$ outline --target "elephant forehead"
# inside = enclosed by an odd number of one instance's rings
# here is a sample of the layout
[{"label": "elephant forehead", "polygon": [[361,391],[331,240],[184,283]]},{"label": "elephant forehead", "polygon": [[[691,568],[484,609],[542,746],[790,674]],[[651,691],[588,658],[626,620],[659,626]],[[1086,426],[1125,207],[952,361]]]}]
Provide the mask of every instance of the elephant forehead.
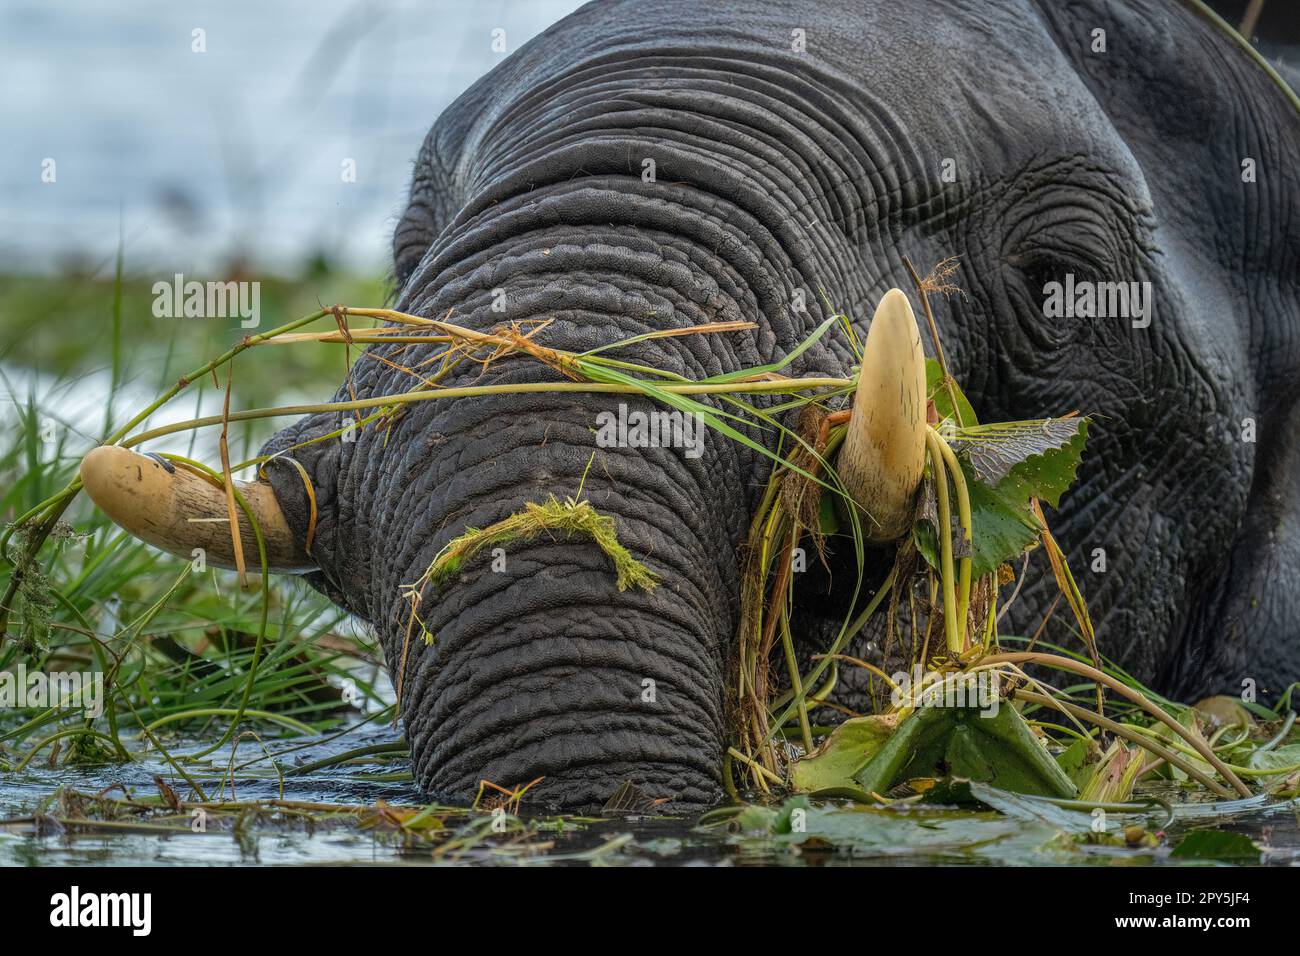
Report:
[{"label": "elephant forehead", "polygon": [[559,178],[615,172],[639,175],[646,159],[656,159],[661,177],[690,181],[701,153],[757,180],[779,175],[784,159],[792,161],[791,188],[828,192],[847,184],[858,192],[867,220],[887,219],[905,197],[920,205],[941,191],[942,164],[949,159],[959,167],[958,181],[979,187],[1019,176],[1026,166],[1084,154],[1112,176],[1141,184],[1138,167],[1061,45],[1073,42],[1086,49],[1090,36],[1087,23],[1050,27],[1030,2],[954,2],[789,4],[745,3],[703,7],[674,1],[662,4],[592,3],[521,50],[444,113],[432,135],[437,152],[448,159],[467,198],[462,217]]}]

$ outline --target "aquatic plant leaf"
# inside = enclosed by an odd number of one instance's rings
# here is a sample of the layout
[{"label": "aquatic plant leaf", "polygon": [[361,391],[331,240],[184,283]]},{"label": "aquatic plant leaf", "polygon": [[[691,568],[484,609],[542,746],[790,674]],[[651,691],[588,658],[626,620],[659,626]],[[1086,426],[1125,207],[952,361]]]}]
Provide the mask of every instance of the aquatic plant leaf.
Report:
[{"label": "aquatic plant leaf", "polygon": [[[995,570],[998,565],[1017,557],[1034,544],[1042,529],[1031,508],[1031,499],[1039,498],[1056,507],[1064,491],[1074,482],[1086,439],[1087,419],[1054,420],[1061,427],[1007,446],[1029,454],[1018,460],[1013,452],[1004,450],[994,469],[987,458],[984,476],[1004,475],[997,481],[985,480],[961,441],[955,442],[970,496],[973,543],[972,574],[977,577]],[[938,568],[937,522],[927,497],[923,497],[913,535],[917,548],[931,565]],[[1010,427],[1013,434],[1040,431],[1045,422],[1021,422],[962,429],[966,433]],[[963,539],[955,529],[953,539],[955,544]],[[1066,424],[1072,434],[1065,437]]]},{"label": "aquatic plant leaf", "polygon": [[973,545],[972,574],[977,577],[993,571],[1002,563],[1019,556],[1036,541],[1041,531],[1041,527],[1029,508],[1028,498],[1021,499],[1008,495],[1001,486],[993,487],[973,479],[963,462],[963,471],[967,471],[967,481],[970,498]]},{"label": "aquatic plant leaf", "polygon": [[1093,745],[1087,740],[1080,738],[1074,740],[1064,751],[1057,755],[1056,759],[1063,772],[1079,787],[1091,776],[1092,768],[1097,761],[1090,759],[1093,755]]},{"label": "aquatic plant leaf", "polygon": [[[955,381],[951,381],[951,393],[945,385],[942,367],[935,359],[926,359],[926,390],[928,399],[933,402],[940,420],[949,419],[967,426],[973,426],[978,423],[978,419],[970,403]],[[953,404],[952,394],[956,395],[956,408]]]},{"label": "aquatic plant leaf", "polygon": [[[1041,530],[1026,501],[1022,502],[1007,500],[998,489],[974,480],[966,464],[962,463],[971,500],[973,542],[972,555],[972,574],[977,577],[995,570],[999,565],[1020,555],[1036,541]],[[925,560],[938,570],[940,564],[935,511],[927,505],[927,500],[933,493],[928,481],[913,529],[913,541]],[[954,514],[952,524],[954,559],[960,558],[965,542]]]},{"label": "aquatic plant leaf", "polygon": [[846,720],[837,726],[818,748],[795,763],[791,769],[791,784],[799,791],[816,792],[844,788],[858,789],[852,777],[886,742],[898,726],[898,718],[893,715],[873,715]]},{"label": "aquatic plant leaf", "polygon": [[1077,433],[1070,441],[1061,447],[1030,456],[1012,467],[1009,475],[998,482],[996,488],[1004,499],[1018,501],[1036,498],[1046,502],[1054,508],[1059,506],[1060,497],[1074,483],[1087,439],[1088,419],[1069,419],[1077,425]]},{"label": "aquatic plant leaf", "polygon": [[1208,829],[1191,830],[1171,853],[1171,857],[1182,859],[1197,859],[1231,861],[1258,861],[1261,853],[1260,847],[1244,834],[1229,831]]},{"label": "aquatic plant leaf", "polygon": [[[735,839],[759,848],[769,841],[796,846],[815,846],[853,853],[854,859],[916,857],[957,861],[988,860],[1027,863],[1065,862],[1078,856],[1077,848],[1057,827],[1035,821],[1012,819],[996,813],[917,808],[905,814],[869,806],[824,805],[798,796],[776,811],[769,808],[745,808],[732,825],[743,834]],[[741,823],[752,824],[764,819],[769,823],[765,833]]]},{"label": "aquatic plant leaf", "polygon": [[[949,439],[951,445],[971,463],[975,477],[988,484],[996,485],[1011,475],[1017,467],[1036,457],[1055,458],[1057,454],[1068,450],[1086,431],[1088,420],[1080,417],[1006,422],[960,428]],[[1074,480],[1072,468],[1065,488]],[[1076,468],[1079,459],[1076,455],[1073,463]],[[1070,456],[1066,455],[1061,459],[1067,462]],[[1082,453],[1081,440],[1077,452]]]},{"label": "aquatic plant leaf", "polygon": [[1115,739],[1080,789],[1080,799],[1098,803],[1122,803],[1128,801],[1132,796],[1137,777],[1144,763],[1142,749],[1135,747],[1130,748]]},{"label": "aquatic plant leaf", "polygon": [[1091,831],[1093,822],[1090,814],[1064,808],[1038,797],[1004,790],[979,781],[968,781],[969,793],[976,800],[1007,816],[1021,820],[1032,820],[1052,825],[1068,833],[1086,833]]},{"label": "aquatic plant leaf", "polygon": [[739,832],[771,832],[777,816],[777,811],[771,808],[757,805],[747,805],[735,818],[732,822],[732,826]]},{"label": "aquatic plant leaf", "polygon": [[786,800],[777,813],[771,828],[776,834],[787,834],[793,832],[799,832],[802,827],[802,821],[796,815],[801,811],[805,820],[807,812],[813,809],[813,805],[806,796],[799,795]]},{"label": "aquatic plant leaf", "polygon": [[1014,708],[1003,703],[994,710],[968,707],[921,707],[904,719],[886,744],[854,776],[854,782],[865,791],[883,794],[899,783],[916,777],[939,777],[947,775],[985,782],[1013,792],[1072,798],[1076,795],[1075,787]]},{"label": "aquatic plant leaf", "polygon": [[1280,746],[1268,751],[1257,750],[1249,757],[1248,764],[1252,769],[1267,770],[1276,770],[1279,776],[1300,771],[1300,743]]}]

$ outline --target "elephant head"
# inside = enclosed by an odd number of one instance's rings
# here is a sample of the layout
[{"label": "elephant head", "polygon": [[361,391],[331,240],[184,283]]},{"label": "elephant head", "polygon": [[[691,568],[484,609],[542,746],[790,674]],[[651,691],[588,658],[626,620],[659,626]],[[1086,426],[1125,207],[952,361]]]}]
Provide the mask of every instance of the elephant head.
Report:
[{"label": "elephant head", "polygon": [[[1079,569],[1104,651],[1168,692],[1214,691],[1251,677],[1273,688],[1300,676],[1300,585],[1283,573],[1300,559],[1297,492],[1300,359],[1300,127],[1293,95],[1194,3],[1002,0],[685,3],[590,3],[513,54],[445,111],[423,144],[393,246],[398,309],[484,331],[546,321],[536,340],[575,353],[651,332],[731,319],[757,322],[749,332],[640,339],[617,355],[691,380],[751,368],[785,357],[835,309],[864,329],[886,289],[907,284],[904,257],[921,265],[959,256],[964,293],[935,303],[949,363],[987,420],[1014,420],[1080,410],[1097,419],[1080,482],[1053,523]],[[724,736],[724,677],[738,610],[738,547],[768,476],[766,457],[708,430],[696,455],[673,447],[597,447],[597,417],[625,399],[631,411],[654,411],[648,399],[568,391],[525,392],[416,403],[341,440],[344,414],[312,414],[270,441],[269,484],[252,487],[281,565],[312,564],[311,583],[377,629],[398,687],[417,780],[433,796],[467,800],[484,779],[513,786],[544,777],[534,796],[556,807],[598,806],[626,779],[685,808],[718,800]],[[614,519],[620,543],[658,577],[658,587],[619,589],[607,554],[587,536],[542,535],[470,561],[420,599],[428,641],[411,634],[410,588],[453,537],[579,490],[597,511]],[[372,345],[337,400],[420,389],[433,346]],[[1045,309],[1049,287],[1135,283],[1127,314],[1092,318]],[[528,360],[458,364],[438,386],[534,383],[562,377]],[[856,360],[843,337],[829,336],[800,356],[790,372],[847,375]],[[152,499],[224,515],[218,496],[169,484]],[[1030,583],[1013,609],[1021,623],[1040,619],[1052,591]],[[188,553],[192,541],[174,520],[151,519],[154,543]],[[866,486],[883,453],[864,440],[853,453]]]}]

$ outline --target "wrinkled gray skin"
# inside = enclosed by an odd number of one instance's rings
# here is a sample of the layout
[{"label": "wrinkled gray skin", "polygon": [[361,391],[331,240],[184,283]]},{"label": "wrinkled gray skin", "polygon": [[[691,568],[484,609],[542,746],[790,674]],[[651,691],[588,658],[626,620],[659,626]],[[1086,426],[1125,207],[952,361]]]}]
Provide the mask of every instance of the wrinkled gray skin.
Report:
[{"label": "wrinkled gray skin", "polygon": [[[1300,677],[1297,366],[1300,359],[1298,128],[1296,110],[1260,66],[1199,14],[1174,2],[1036,2],[1021,0],[696,4],[593,2],[514,53],[440,116],[416,161],[409,205],[393,238],[399,309],[480,329],[547,317],[543,343],[579,351],[648,331],[721,320],[756,319],[756,332],[663,339],[623,350],[622,357],[697,378],[762,364],[786,354],[826,316],[819,289],[863,329],[884,290],[909,286],[901,257],[924,267],[956,254],[966,295],[935,303],[950,362],[985,421],[1084,411],[1097,416],[1080,480],[1052,521],[1089,599],[1104,650],[1163,691],[1185,695],[1237,689],[1248,676],[1269,693]],[[627,778],[685,809],[719,800],[727,652],[737,618],[737,548],[767,476],[765,459],[710,432],[702,459],[672,449],[595,449],[596,413],[614,407],[611,396],[534,394],[411,404],[392,427],[297,450],[318,495],[315,585],[376,627],[401,690],[416,779],[434,797],[467,800],[483,778],[508,786],[546,777],[533,795],[543,806],[597,807]],[[617,521],[621,541],[663,578],[657,590],[617,592],[610,563],[592,542],[544,540],[508,548],[505,573],[483,556],[425,596],[420,610],[437,643],[405,642],[409,606],[401,594],[453,535],[503,519],[529,502],[574,495],[594,450],[583,494]],[[1149,329],[1121,320],[1045,320],[1042,286],[1069,273],[1098,280],[1151,281],[1156,303]],[[461,366],[446,386],[553,380],[535,361]],[[370,357],[357,363],[353,385],[361,397],[409,390],[417,380]],[[848,374],[852,361],[841,337],[808,352],[792,372]],[[273,466],[275,490],[299,534],[309,513],[296,471]],[[268,446],[274,450],[342,426],[342,415],[317,415],[294,424]],[[1011,624],[1032,627],[1055,591],[1047,580],[1023,592]],[[371,351],[411,367],[430,353],[391,346]],[[1089,52],[1095,28],[1106,29],[1109,53]],[[1241,158],[1255,158],[1258,182],[1241,182]],[[791,30],[806,30],[807,53],[791,52]],[[1257,442],[1239,439],[1244,418],[1256,419]],[[1089,571],[1095,548],[1107,553],[1107,573]],[[944,158],[956,160],[956,183],[940,181]],[[656,182],[642,181],[645,158],[656,161]]]}]

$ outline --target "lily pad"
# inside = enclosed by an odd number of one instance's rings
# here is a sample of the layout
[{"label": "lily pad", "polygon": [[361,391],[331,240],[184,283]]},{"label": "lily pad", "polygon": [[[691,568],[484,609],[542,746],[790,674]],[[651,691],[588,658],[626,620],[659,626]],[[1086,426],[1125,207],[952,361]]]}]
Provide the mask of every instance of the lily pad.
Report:
[{"label": "lily pad", "polygon": [[1093,817],[1088,813],[1060,807],[1053,803],[1038,797],[1006,791],[977,781],[970,781],[969,792],[975,800],[1009,817],[1022,820],[1032,820],[1048,824],[1068,833],[1081,834],[1090,832],[1093,827]]},{"label": "lily pad", "polygon": [[[737,817],[735,841],[742,845],[760,845],[767,840],[775,844],[849,854],[856,859],[917,857],[964,862],[987,861],[1029,863],[1067,862],[1077,857],[1078,845],[1057,826],[1034,820],[1014,819],[990,812],[915,809],[904,813],[874,807],[813,803],[806,797],[795,797],[780,808],[752,808],[762,812],[743,816],[746,826],[742,827]],[[752,824],[765,819],[767,828],[757,834]]]},{"label": "lily pad", "polygon": [[987,783],[1011,792],[1071,798],[1076,794],[1075,787],[1034,735],[1018,712],[1004,703],[995,708],[921,706],[905,719],[886,744],[854,776],[854,781],[865,791],[883,794],[897,784],[912,778],[954,776]]},{"label": "lily pad", "polygon": [[958,430],[950,439],[955,449],[968,460],[977,479],[989,485],[997,485],[1036,457],[1045,459],[1044,464],[1065,467],[1058,479],[1045,472],[1052,487],[1063,484],[1062,490],[1072,482],[1086,434],[1087,419],[1072,417],[999,423],[966,427]]},{"label": "lily pad", "polygon": [[1171,853],[1171,857],[1182,859],[1196,859],[1243,862],[1258,861],[1261,851],[1260,847],[1245,835],[1229,831],[1208,829],[1198,829],[1188,833]]},{"label": "lily pad", "polygon": [[1295,773],[1300,767],[1300,742],[1277,747],[1268,751],[1257,750],[1250,757],[1248,762],[1251,769],[1268,770],[1274,770],[1280,775]]},{"label": "lily pad", "polygon": [[891,715],[873,715],[846,720],[836,727],[818,748],[795,763],[791,770],[791,782],[795,789],[810,792],[831,791],[844,788],[859,789],[852,777],[889,739],[898,726],[898,717]]}]

